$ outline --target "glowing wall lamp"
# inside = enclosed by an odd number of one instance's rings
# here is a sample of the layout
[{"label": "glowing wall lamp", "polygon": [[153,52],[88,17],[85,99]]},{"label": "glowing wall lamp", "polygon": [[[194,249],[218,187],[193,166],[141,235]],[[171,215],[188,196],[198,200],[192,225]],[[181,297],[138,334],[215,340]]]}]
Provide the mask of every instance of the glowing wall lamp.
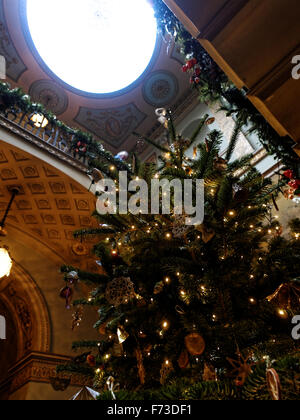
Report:
[{"label": "glowing wall lamp", "polygon": [[8,251],[5,247],[1,247],[0,250],[0,279],[6,276],[8,277],[10,274],[12,266],[12,261],[10,255]]},{"label": "glowing wall lamp", "polygon": [[49,122],[44,115],[37,113],[35,113],[30,116],[30,120],[35,127],[40,128],[44,128],[47,126]]},{"label": "glowing wall lamp", "polygon": [[[11,271],[12,265],[12,260],[9,253],[8,248],[5,246],[0,246],[0,279],[6,276],[9,276]],[[11,190],[11,198],[9,203],[2,220],[0,223],[0,236],[5,237],[7,234],[5,230],[5,224],[6,220],[15,198],[20,192],[20,190],[16,187]]]}]

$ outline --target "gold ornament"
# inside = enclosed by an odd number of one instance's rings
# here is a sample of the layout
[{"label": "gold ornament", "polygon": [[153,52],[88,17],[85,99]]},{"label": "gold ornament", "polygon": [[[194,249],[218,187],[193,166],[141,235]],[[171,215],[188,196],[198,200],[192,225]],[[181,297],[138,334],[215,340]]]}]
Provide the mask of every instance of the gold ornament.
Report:
[{"label": "gold ornament", "polygon": [[72,327],[72,331],[79,327],[82,321],[83,313],[83,307],[81,304],[77,309],[73,315]]},{"label": "gold ornament", "polygon": [[170,375],[174,370],[172,362],[168,360],[167,360],[163,362],[160,372],[160,381],[161,385],[164,385]]},{"label": "gold ornament", "polygon": [[126,341],[129,336],[129,335],[122,326],[118,326],[120,327],[117,330],[117,334],[120,345],[121,344]]},{"label": "gold ornament", "polygon": [[219,157],[215,159],[214,164],[214,169],[220,171],[224,171],[228,168],[228,164],[227,160],[224,159],[220,157]]},{"label": "gold ornament", "polygon": [[202,234],[202,239],[204,243],[207,243],[211,241],[215,235],[215,231],[212,229],[203,224],[195,228]]},{"label": "gold ornament", "polygon": [[211,125],[215,122],[215,118],[212,117],[212,118],[207,119],[205,123],[207,126]]},{"label": "gold ornament", "polygon": [[158,295],[159,294],[163,291],[164,287],[164,282],[162,281],[160,282],[158,282],[155,286],[154,291],[154,295]]},{"label": "gold ornament", "polygon": [[217,376],[216,371],[212,366],[206,363],[205,364],[204,366],[203,381],[210,382],[212,382],[217,380]]},{"label": "gold ornament", "polygon": [[191,355],[194,356],[200,356],[204,353],[206,345],[205,341],[201,335],[197,333],[192,333],[185,337],[185,344],[186,348]]},{"label": "gold ornament", "polygon": [[235,381],[236,386],[240,387],[244,385],[248,377],[252,372],[252,367],[254,363],[249,364],[249,360],[251,356],[249,354],[246,358],[238,351],[237,356],[238,354],[238,360],[227,358],[228,362],[230,363],[233,368],[232,373],[231,371],[232,376],[236,378]]},{"label": "gold ornament", "polygon": [[134,285],[130,279],[131,278],[120,277],[122,278],[117,278],[110,282],[107,286],[105,294],[106,300],[112,305],[116,307],[127,303],[136,296],[134,289]]},{"label": "gold ornament", "polygon": [[186,369],[188,367],[189,363],[189,356],[187,350],[183,350],[178,360],[178,366],[182,369]]},{"label": "gold ornament", "polygon": [[279,286],[279,288],[271,295],[267,297],[268,301],[273,303],[281,308],[288,309],[300,309],[300,279],[295,279],[289,283],[285,283]]},{"label": "gold ornament", "polygon": [[137,348],[135,351],[137,362],[138,373],[140,381],[140,384],[143,385],[145,384],[146,373],[143,362],[143,357],[142,352],[140,348]]}]

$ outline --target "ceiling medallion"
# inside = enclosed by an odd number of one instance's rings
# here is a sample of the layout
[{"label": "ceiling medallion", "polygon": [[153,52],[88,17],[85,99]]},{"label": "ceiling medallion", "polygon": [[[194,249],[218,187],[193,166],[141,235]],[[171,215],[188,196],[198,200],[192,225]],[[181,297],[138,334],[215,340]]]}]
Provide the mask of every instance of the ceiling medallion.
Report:
[{"label": "ceiling medallion", "polygon": [[179,84],[177,78],[171,73],[167,71],[156,71],[149,76],[144,84],[143,88],[143,92],[144,100],[149,104],[156,107],[162,107],[172,103],[175,99],[178,93],[179,89]]}]

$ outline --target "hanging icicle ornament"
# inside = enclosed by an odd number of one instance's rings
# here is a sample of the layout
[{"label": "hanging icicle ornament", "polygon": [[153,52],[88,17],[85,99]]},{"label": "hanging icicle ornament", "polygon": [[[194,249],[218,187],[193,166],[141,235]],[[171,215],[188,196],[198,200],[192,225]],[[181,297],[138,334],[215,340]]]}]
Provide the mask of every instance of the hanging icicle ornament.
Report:
[{"label": "hanging icicle ornament", "polygon": [[74,313],[73,312],[72,331],[73,331],[80,326],[81,323],[83,318],[83,307],[81,304],[80,307],[79,305]]}]

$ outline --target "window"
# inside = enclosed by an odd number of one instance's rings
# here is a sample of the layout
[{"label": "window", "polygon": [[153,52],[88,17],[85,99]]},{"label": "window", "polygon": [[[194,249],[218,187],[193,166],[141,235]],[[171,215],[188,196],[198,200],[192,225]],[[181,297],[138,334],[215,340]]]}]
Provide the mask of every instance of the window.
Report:
[{"label": "window", "polygon": [[29,29],[35,47],[46,66],[61,80],[74,88],[86,92],[100,94],[106,94],[119,91],[129,86],[141,76],[149,65],[155,49],[157,34],[157,27],[153,9],[147,0],[45,0],[27,0],[27,17]]}]

